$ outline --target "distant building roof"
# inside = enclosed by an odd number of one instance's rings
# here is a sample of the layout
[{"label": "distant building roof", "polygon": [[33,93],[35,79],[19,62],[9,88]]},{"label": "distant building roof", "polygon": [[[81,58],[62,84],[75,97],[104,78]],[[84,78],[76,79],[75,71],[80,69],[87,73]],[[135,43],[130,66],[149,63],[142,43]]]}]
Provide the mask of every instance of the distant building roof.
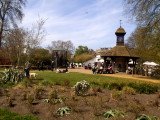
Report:
[{"label": "distant building roof", "polygon": [[113,48],[108,50],[105,52],[101,52],[100,54],[101,56],[105,56],[112,57],[117,56],[122,57],[120,56],[125,57],[139,57],[135,55],[132,51],[133,50],[128,50],[130,49],[126,48],[126,46],[116,46],[114,47]]},{"label": "distant building roof", "polygon": [[96,53],[96,55],[101,55],[99,54],[105,53],[110,49],[112,48],[101,48],[95,51]]}]

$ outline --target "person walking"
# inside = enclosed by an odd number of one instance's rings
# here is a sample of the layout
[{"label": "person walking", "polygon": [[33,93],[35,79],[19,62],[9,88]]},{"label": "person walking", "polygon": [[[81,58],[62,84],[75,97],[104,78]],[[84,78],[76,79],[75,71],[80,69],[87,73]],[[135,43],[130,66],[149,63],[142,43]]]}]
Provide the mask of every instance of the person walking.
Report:
[{"label": "person walking", "polygon": [[24,67],[25,75],[28,79],[29,77],[29,73],[31,65],[28,60],[25,64],[25,69]]},{"label": "person walking", "polygon": [[53,73],[54,67],[54,61],[51,61],[51,70]]}]

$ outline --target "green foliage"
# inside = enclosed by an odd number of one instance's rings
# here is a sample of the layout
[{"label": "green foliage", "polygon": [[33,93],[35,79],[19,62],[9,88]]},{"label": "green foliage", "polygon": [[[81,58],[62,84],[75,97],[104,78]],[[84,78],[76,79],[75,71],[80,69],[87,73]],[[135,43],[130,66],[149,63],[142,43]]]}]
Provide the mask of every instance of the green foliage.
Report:
[{"label": "green foliage", "polygon": [[150,116],[143,114],[139,116],[135,119],[138,120],[158,120],[160,119],[155,116]]},{"label": "green foliage", "polygon": [[154,93],[158,91],[159,87],[155,85],[147,83],[142,83],[140,84],[128,84],[128,86],[133,88],[137,91],[135,92],[141,93],[150,94]]},{"label": "green foliage", "polygon": [[122,111],[118,110],[110,110],[104,113],[104,117],[108,119],[108,118],[113,117],[124,117],[125,115],[126,114]]},{"label": "green foliage", "polygon": [[22,99],[21,97],[22,100],[27,100],[27,92],[25,90],[21,95]]},{"label": "green foliage", "polygon": [[160,67],[159,69],[155,69],[153,73],[153,77],[160,78]]},{"label": "green foliage", "polygon": [[64,80],[63,84],[65,85],[63,86],[69,86],[71,82],[70,80]]},{"label": "green foliage", "polygon": [[49,103],[50,101],[50,99],[44,99],[44,103],[45,102]]},{"label": "green foliage", "polygon": [[37,86],[34,91],[34,95],[35,99],[40,99],[42,95],[43,91],[43,88],[41,86]]},{"label": "green foliage", "polygon": [[33,95],[32,94],[28,94],[27,97],[28,104],[31,105],[33,103],[34,99]]},{"label": "green foliage", "polygon": [[27,78],[23,78],[20,84],[21,84],[26,87],[28,87],[30,84],[30,80]]},{"label": "green foliage", "polygon": [[52,86],[54,84],[49,81],[47,80],[42,80],[40,83],[40,85],[45,86]]},{"label": "green foliage", "polygon": [[75,56],[78,56],[85,53],[88,53],[89,50],[87,46],[78,46],[78,47],[75,52]]},{"label": "green foliage", "polygon": [[126,86],[124,86],[122,90],[122,92],[126,94],[130,94],[134,95],[136,92],[133,88]]},{"label": "green foliage", "polygon": [[49,95],[50,99],[57,99],[58,97],[58,91],[56,90],[51,90],[53,91],[49,92]]},{"label": "green foliage", "polygon": [[5,69],[5,72],[1,72],[2,76],[1,79],[3,83],[6,83],[10,81],[15,83],[15,84],[19,82],[23,79],[23,74],[24,74],[21,70],[15,69],[11,69],[13,68],[9,69]]},{"label": "green foliage", "polygon": [[0,109],[0,120],[38,120],[38,118],[33,116],[29,115],[22,116],[17,113],[13,112],[9,112],[11,111],[4,109],[6,110]]},{"label": "green foliage", "polygon": [[55,103],[62,103],[64,101],[60,98],[58,99],[57,100],[56,98]]},{"label": "green foliage", "polygon": [[111,93],[112,97],[113,98],[117,100],[121,100],[122,99],[122,95],[123,95],[122,91],[119,91],[115,89],[113,90],[112,91],[112,95]]},{"label": "green foliage", "polygon": [[83,81],[77,82],[75,86],[74,85],[74,90],[76,95],[85,95],[89,89],[90,87],[89,83],[87,83],[84,79]]},{"label": "green foliage", "polygon": [[93,57],[94,59],[94,56],[89,54],[84,53],[84,54],[79,55],[74,58],[73,61],[79,63],[83,63],[87,61],[92,59]]},{"label": "green foliage", "polygon": [[93,81],[89,83],[91,84],[89,85],[100,86],[100,83]]},{"label": "green foliage", "polygon": [[11,97],[7,97],[7,102],[9,107],[12,107],[13,105],[13,101]]},{"label": "green foliage", "polygon": [[65,115],[66,114],[71,114],[69,112],[72,110],[68,107],[61,107],[63,108],[59,108],[57,111],[57,114],[61,116]]},{"label": "green foliage", "polygon": [[40,49],[36,49],[33,51],[31,52],[33,52],[32,55],[30,62],[34,64],[37,64],[38,60],[39,62],[42,61],[46,61],[50,62],[51,54],[50,56],[49,50],[41,48]]}]

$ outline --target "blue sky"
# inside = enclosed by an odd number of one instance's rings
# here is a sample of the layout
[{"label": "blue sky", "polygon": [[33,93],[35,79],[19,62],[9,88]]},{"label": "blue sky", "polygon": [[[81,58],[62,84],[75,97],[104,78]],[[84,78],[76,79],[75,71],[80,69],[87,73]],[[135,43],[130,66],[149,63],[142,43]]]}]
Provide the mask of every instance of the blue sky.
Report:
[{"label": "blue sky", "polygon": [[38,20],[38,17],[45,19],[47,19],[44,26],[46,31],[47,36],[46,34],[45,40],[43,40],[41,46],[46,47],[50,45],[51,41],[58,40],[65,40],[63,41],[71,40],[75,47],[80,46],[78,45],[88,46],[88,48],[96,50],[97,49],[105,47],[114,47],[116,44],[116,39],[115,32],[120,25],[120,20],[122,20],[122,27],[126,30],[127,34],[126,33],[125,39],[133,32],[136,26],[137,25],[132,22],[130,22],[126,15],[125,16],[123,9],[124,11],[125,6],[123,4],[123,0],[28,0],[27,6],[24,10],[25,16],[22,23],[24,27],[27,27],[34,23]]}]

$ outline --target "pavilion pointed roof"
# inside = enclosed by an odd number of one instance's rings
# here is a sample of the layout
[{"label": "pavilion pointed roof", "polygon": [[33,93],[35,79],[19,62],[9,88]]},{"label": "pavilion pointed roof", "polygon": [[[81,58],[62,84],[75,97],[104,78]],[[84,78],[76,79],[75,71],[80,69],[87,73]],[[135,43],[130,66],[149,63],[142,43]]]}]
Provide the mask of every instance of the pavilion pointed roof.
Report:
[{"label": "pavilion pointed roof", "polygon": [[130,50],[125,46],[116,46],[114,47],[113,48],[108,50],[105,52],[100,53],[101,56],[114,57],[139,57],[136,55]]}]

